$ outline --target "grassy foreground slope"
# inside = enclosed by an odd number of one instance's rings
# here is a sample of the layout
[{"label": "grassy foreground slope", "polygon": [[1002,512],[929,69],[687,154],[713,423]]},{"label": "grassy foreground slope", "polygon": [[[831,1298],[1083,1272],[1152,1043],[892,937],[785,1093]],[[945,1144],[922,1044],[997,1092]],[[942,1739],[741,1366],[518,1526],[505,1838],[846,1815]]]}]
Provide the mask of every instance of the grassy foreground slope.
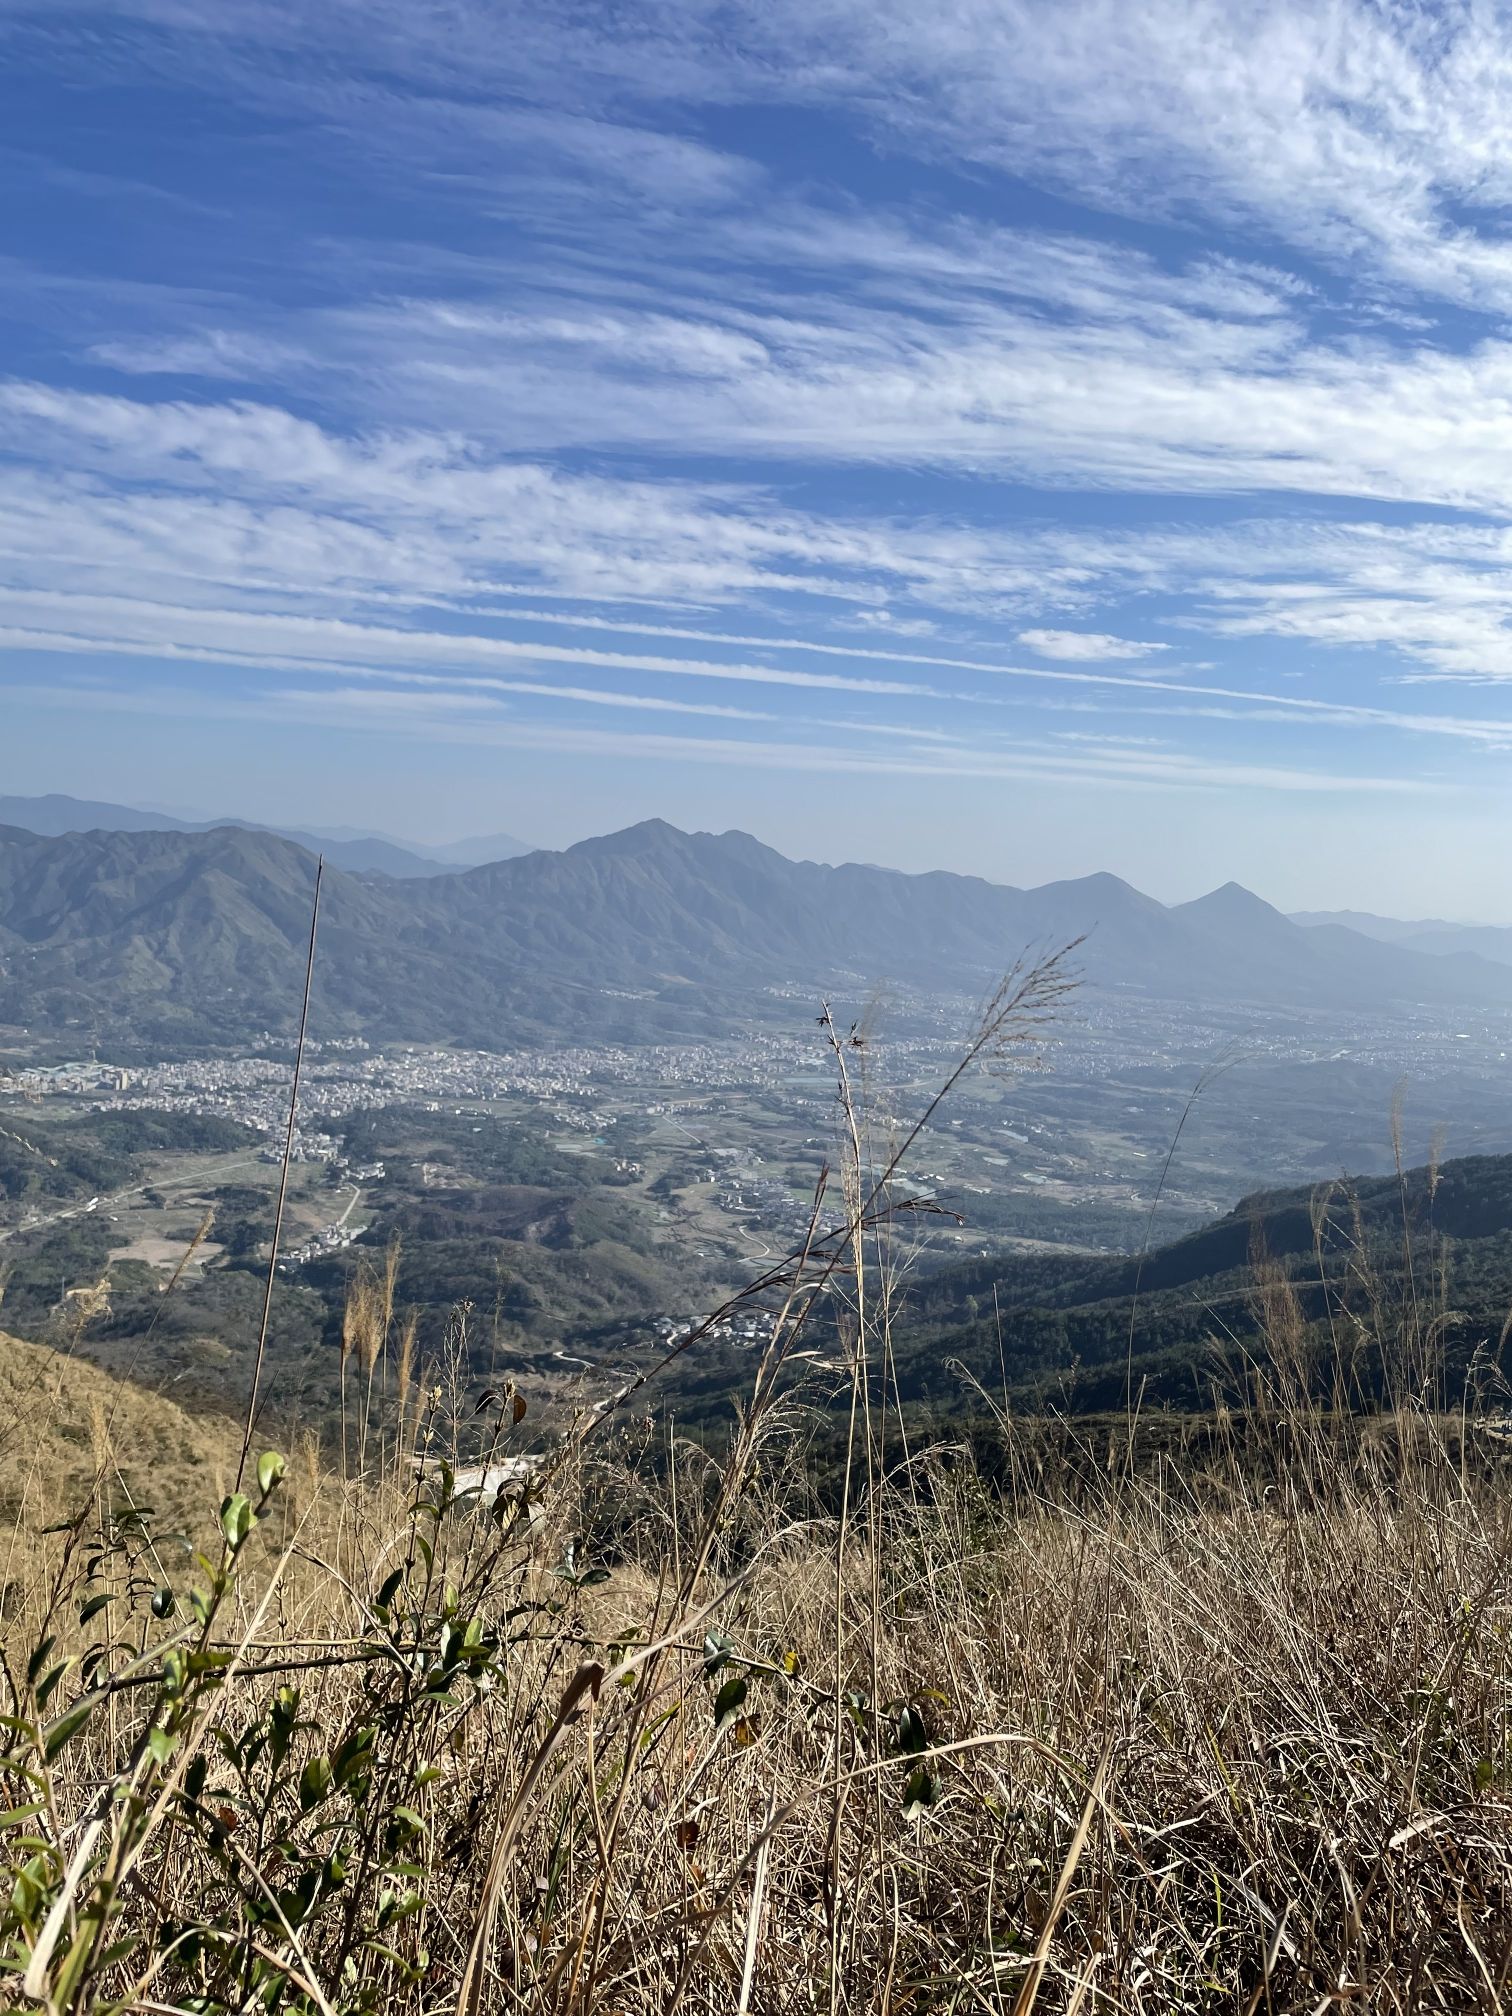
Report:
[{"label": "grassy foreground slope", "polygon": [[86,1361],[0,1333],[0,1550],[6,1549],[14,1535],[91,1505],[150,1507],[162,1529],[189,1521],[202,1527],[235,1473],[238,1433],[225,1417],[186,1410],[147,1388],[118,1378]]},{"label": "grassy foreground slope", "polygon": [[439,1426],[424,1396],[374,1437],[391,1455],[364,1477],[302,1476],[297,1514],[276,1461],[255,1467],[204,1564],[173,1568],[171,1610],[132,1552],[85,1523],[69,1534],[20,1523],[1,1639],[14,1719],[0,1749],[10,1809],[0,1820],[7,2005],[58,2012],[283,2010],[295,2016],[655,2010],[781,2016],[794,2009],[1040,2012],[1501,2009],[1512,1973],[1512,1527],[1505,1495],[1466,1474],[1428,1417],[1402,1417],[1389,1471],[1303,1410],[1264,1479],[1214,1441],[1201,1471],[1093,1475],[1072,1495],[1025,1460],[1011,1505],[960,1463],[864,1434],[853,1444],[853,1495],[837,1516],[819,1514],[802,1486],[801,1418],[758,1399],[725,1466],[686,1446],[649,1482],[622,1433],[572,1435],[523,1503],[496,1515],[436,1466],[417,1489],[404,1459]]}]

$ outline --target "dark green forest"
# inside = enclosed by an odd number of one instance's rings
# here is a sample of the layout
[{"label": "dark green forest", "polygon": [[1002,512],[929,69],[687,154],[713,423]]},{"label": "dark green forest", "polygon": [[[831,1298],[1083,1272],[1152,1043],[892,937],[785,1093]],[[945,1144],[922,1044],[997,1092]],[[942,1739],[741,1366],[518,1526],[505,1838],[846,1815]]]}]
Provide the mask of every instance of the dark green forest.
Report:
[{"label": "dark green forest", "polygon": [[[1264,1355],[1262,1331],[1274,1330],[1278,1291],[1294,1314],[1320,1398],[1330,1395],[1337,1375],[1352,1403],[1373,1404],[1386,1396],[1396,1373],[1391,1352],[1405,1365],[1432,1329],[1446,1398],[1462,1390],[1470,1373],[1493,1379],[1512,1298],[1512,1157],[1466,1157],[1442,1165],[1318,1188],[1255,1193],[1210,1225],[1140,1255],[1071,1260],[1050,1253],[972,1260],[920,1273],[909,1282],[895,1330],[899,1391],[907,1402],[971,1412],[975,1381],[995,1395],[1083,1410],[1115,1409],[1140,1396],[1155,1404],[1203,1409],[1243,1384],[1245,1365]],[[1361,1323],[1372,1333],[1369,1348],[1360,1347]]]}]

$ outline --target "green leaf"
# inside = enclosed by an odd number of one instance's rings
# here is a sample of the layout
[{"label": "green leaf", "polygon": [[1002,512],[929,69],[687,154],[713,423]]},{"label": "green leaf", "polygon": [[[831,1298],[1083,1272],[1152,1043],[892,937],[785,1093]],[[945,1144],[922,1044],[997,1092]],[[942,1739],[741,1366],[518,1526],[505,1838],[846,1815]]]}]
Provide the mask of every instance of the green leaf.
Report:
[{"label": "green leaf", "polygon": [[93,1940],[90,1934],[99,1922],[92,1914],[84,1914],[81,1918],[78,1937],[61,1963],[53,1980],[50,2000],[55,2008],[68,2009],[76,2006],[73,1991],[86,1971],[93,1952]]},{"label": "green leaf", "polygon": [[154,1590],[150,1606],[153,1617],[162,1621],[172,1616],[176,1607],[176,1601],[173,1590],[165,1585]]},{"label": "green leaf", "polygon": [[329,1760],[323,1756],[317,1754],[308,1760],[302,1771],[299,1784],[299,1799],[302,1810],[307,1812],[322,1801],[328,1794],[332,1786],[333,1776]]},{"label": "green leaf", "polygon": [[905,1787],[903,1801],[903,1818],[908,1821],[917,1820],[925,1810],[933,1806],[940,1796],[941,1788],[939,1779],[925,1767],[920,1766],[912,1772]]},{"label": "green leaf", "polygon": [[716,1733],[721,1733],[729,1723],[738,1717],[746,1701],[748,1691],[747,1680],[742,1676],[735,1676],[725,1682],[718,1692],[714,1705]]},{"label": "green leaf", "polygon": [[82,1627],[114,1600],[112,1592],[101,1592],[92,1597],[82,1605],[79,1615],[79,1622]]},{"label": "green leaf", "polygon": [[266,1451],[259,1457],[256,1470],[258,1490],[261,1497],[265,1499],[283,1479],[286,1473],[286,1463],[284,1457],[276,1451]]},{"label": "green leaf", "polygon": [[915,1755],[923,1753],[928,1747],[928,1736],[923,1719],[918,1710],[910,1704],[905,1704],[898,1717],[898,1747],[904,1754]]},{"label": "green leaf", "polygon": [[335,1782],[344,1788],[354,1775],[371,1764],[372,1750],[376,1732],[371,1725],[356,1730],[342,1742],[332,1757],[331,1766]]},{"label": "green leaf", "polygon": [[97,1703],[95,1699],[86,1697],[52,1723],[44,1734],[43,1753],[46,1760],[51,1762],[70,1739],[87,1721]]},{"label": "green leaf", "polygon": [[244,1493],[238,1492],[227,1497],[223,1502],[220,1515],[221,1528],[229,1546],[235,1551],[242,1545],[251,1531],[253,1520],[251,1502]]},{"label": "green leaf", "polygon": [[55,1636],[48,1636],[41,1640],[34,1650],[28,1663],[26,1676],[28,1685],[34,1685],[56,1641]]},{"label": "green leaf", "polygon": [[73,1658],[66,1658],[54,1666],[36,1685],[35,1696],[39,1709],[44,1707],[61,1679],[74,1663]]},{"label": "green leaf", "polygon": [[147,1740],[150,1751],[159,1765],[166,1768],[171,1760],[175,1746],[173,1737],[164,1728],[154,1727],[149,1730]]}]

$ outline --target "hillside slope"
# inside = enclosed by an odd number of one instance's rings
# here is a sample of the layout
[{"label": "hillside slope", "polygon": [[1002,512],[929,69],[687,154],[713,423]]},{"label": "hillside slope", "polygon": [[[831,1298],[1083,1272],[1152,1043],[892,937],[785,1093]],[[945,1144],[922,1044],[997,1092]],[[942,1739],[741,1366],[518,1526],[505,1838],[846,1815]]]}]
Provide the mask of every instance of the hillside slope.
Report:
[{"label": "hillside slope", "polygon": [[[1473,1156],[1389,1177],[1358,1178],[1347,1184],[1256,1193],[1204,1227],[1140,1257],[1083,1258],[1041,1254],[971,1260],[918,1277],[897,1327],[899,1379],[908,1396],[961,1405],[960,1364],[994,1390],[1005,1377],[1014,1391],[1082,1408],[1116,1407],[1143,1385],[1151,1404],[1206,1405],[1220,1358],[1235,1363],[1261,1346],[1266,1314],[1256,1266],[1289,1283],[1301,1322],[1320,1326],[1310,1345],[1321,1367],[1337,1347],[1348,1353],[1363,1394],[1378,1393],[1388,1372],[1380,1352],[1404,1347],[1409,1334],[1433,1325],[1451,1386],[1461,1382],[1472,1360],[1496,1361],[1512,1292],[1512,1156]],[[1404,1222],[1410,1234],[1415,1274],[1406,1274]]]},{"label": "hillside slope", "polygon": [[1512,927],[1455,923],[1442,920],[1397,920],[1364,912],[1293,912],[1290,921],[1311,928],[1342,926],[1357,934],[1420,953],[1439,956],[1469,953],[1494,963],[1512,964]]},{"label": "hillside slope", "polygon": [[230,1420],[215,1414],[192,1414],[146,1387],[117,1378],[86,1361],[0,1333],[0,1522],[9,1527],[23,1516],[30,1524],[71,1516],[88,1500],[103,1467],[105,1496],[113,1503],[153,1508],[156,1528],[197,1530],[210,1520],[234,1477],[241,1434]]}]

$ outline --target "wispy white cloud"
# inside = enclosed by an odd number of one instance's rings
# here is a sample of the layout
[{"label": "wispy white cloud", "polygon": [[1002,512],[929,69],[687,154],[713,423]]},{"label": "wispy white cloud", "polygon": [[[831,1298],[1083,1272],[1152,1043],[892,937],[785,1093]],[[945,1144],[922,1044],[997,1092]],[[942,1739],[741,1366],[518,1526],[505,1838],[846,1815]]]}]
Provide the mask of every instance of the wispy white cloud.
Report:
[{"label": "wispy white cloud", "polygon": [[438,742],[483,740],[508,748],[807,772],[948,779],[1046,782],[1087,787],[1197,791],[1250,790],[1304,795],[1415,797],[1434,794],[1443,787],[1423,778],[1323,772],[1110,743],[1083,752],[1021,746],[995,749],[930,745],[885,752],[847,746],[830,736],[770,741],[579,728],[563,723],[480,719],[466,696],[460,709],[442,697],[428,712],[418,695],[414,707],[374,689],[282,688],[274,699],[199,694],[188,699],[177,689],[115,688],[96,683],[12,687],[35,704],[177,716],[189,710],[211,718],[262,719],[292,710],[308,721],[338,726],[363,726]]},{"label": "wispy white cloud", "polygon": [[1170,649],[1166,643],[1137,641],[1106,633],[1040,628],[1033,628],[1019,632],[1018,641],[1036,655],[1060,661],[1083,663],[1133,661],[1153,657]]},{"label": "wispy white cloud", "polygon": [[[988,676],[991,683],[968,691],[959,684],[818,672],[802,667],[539,642],[471,631],[435,631],[292,613],[0,588],[0,645],[81,655],[122,655],[406,682],[416,685],[536,695],[569,703],[763,720],[767,711],[629,692],[610,683],[598,689],[524,678],[511,667],[573,666],[612,682],[633,675],[848,695],[859,704],[923,704],[957,713],[1009,706],[1004,692],[1019,684],[1093,696],[1104,706],[1116,697],[1137,710],[1195,719],[1286,722],[1296,727],[1380,729],[1503,750],[1512,736],[1512,722],[1161,677],[1157,674],[1025,666],[1006,661],[948,659],[932,654],[889,653],[900,664]],[[798,643],[787,648],[812,655],[813,647]],[[1181,696],[1174,708],[1159,698]],[[25,620],[5,626],[7,613]]]},{"label": "wispy white cloud", "polygon": [[[474,297],[392,300],[323,314],[298,342],[306,383],[334,403],[369,409],[380,386],[388,437],[363,444],[368,484],[420,481],[447,435],[482,441],[496,454],[537,457],[590,446],[650,452],[668,461],[694,456],[925,467],[1040,486],[1190,492],[1281,491],[1411,502],[1504,515],[1512,444],[1512,343],[1490,334],[1464,348],[1331,332],[1285,314],[1263,317],[1159,297],[1145,261],[1115,248],[1085,255],[1085,289],[1098,303],[1061,313],[1055,298],[1063,261],[1025,252],[1022,302],[986,297],[975,287],[933,283],[927,305],[857,294],[814,302],[775,285],[703,271],[698,298],[638,303],[639,284],[600,274],[591,309],[536,285],[504,306]],[[313,475],[311,422],[293,423],[273,405],[164,408],[153,417],[17,386],[7,395],[11,427],[69,429],[124,463],[153,451],[196,453],[193,431],[213,428],[239,466]],[[135,369],[191,367],[197,351],[212,377],[256,356],[256,343],[210,324],[198,332],[103,351]]]},{"label": "wispy white cloud", "polygon": [[[32,469],[9,480],[21,491],[20,516],[48,489],[58,504],[92,520],[68,542],[84,561],[100,520],[116,542],[138,539],[143,485],[162,526],[160,566],[171,570],[179,538],[229,551],[245,542],[249,557],[301,590],[348,565],[398,577],[406,590],[459,595],[537,583],[599,600],[723,601],[747,592],[798,592],[862,603],[931,583],[998,598],[1044,578],[1009,568],[1001,539],[967,526],[903,526],[789,510],[764,489],[669,478],[659,481],[587,476],[485,449],[462,433],[380,430],[346,435],[268,404],[136,400],[13,383],[0,388],[0,442]],[[301,563],[298,550],[308,533],[318,534],[321,552]]]},{"label": "wispy white cloud", "polygon": [[185,377],[253,383],[316,367],[317,360],[307,351],[258,333],[209,325],[195,333],[155,337],[113,338],[92,343],[87,353],[92,360],[122,374],[134,376]]},{"label": "wispy white cloud", "polygon": [[826,88],[846,91],[891,127],[899,143],[976,159],[1049,184],[1108,210],[1256,224],[1319,258],[1415,290],[1503,306],[1512,296],[1512,252],[1495,217],[1512,190],[1512,49],[1504,7],[1457,0],[1438,8],[1388,0],[1153,0],[1134,8],[1115,0],[1070,0],[1051,8],[1030,0],[968,0],[944,13],[924,13],[902,0],[833,0],[817,9],[786,3],[762,9],[772,42],[788,46],[795,69],[827,50]]},{"label": "wispy white cloud", "polygon": [[1492,337],[1463,352],[1272,335],[1198,316],[1156,335],[1135,325],[1053,324],[1030,312],[986,308],[953,320],[860,308],[821,323],[774,312],[731,329],[712,311],[680,318],[622,313],[594,320],[522,315],[462,329],[430,309],[388,312],[347,335],[372,371],[404,353],[423,410],[461,423],[465,415],[516,452],[569,449],[595,442],[672,454],[931,467],[1043,486],[1182,492],[1300,492],[1505,512],[1512,447],[1512,345]]},{"label": "wispy white cloud", "polygon": [[524,100],[539,151],[580,159],[610,148],[619,175],[648,149],[647,188],[705,187],[698,136],[674,132],[690,110],[740,101],[842,109],[894,149],[1032,180],[1108,212],[1249,230],[1388,287],[1501,307],[1512,297],[1512,256],[1497,217],[1512,188],[1512,39],[1501,0],[1152,0],[1133,8],[1118,0],[966,0],[932,11],[898,0],[641,0],[632,8],[536,8],[490,0],[325,0],[50,0],[46,8],[11,0],[0,14],[48,22],[59,63],[83,62],[68,33],[99,16],[150,24],[161,39],[117,45],[117,61],[169,73],[305,120],[378,154],[397,123],[409,163],[491,164],[515,143],[493,105]]},{"label": "wispy white cloud", "polygon": [[[1209,635],[1309,639],[1323,646],[1385,645],[1432,671],[1479,678],[1512,671],[1512,537],[1498,527],[1472,524],[1263,521],[1203,529],[1153,524],[1132,532],[1074,526],[909,523],[792,510],[758,489],[582,476],[482,450],[462,436],[412,433],[344,436],[268,405],[150,402],[16,385],[0,388],[0,436],[19,459],[0,471],[0,568],[25,587],[69,567],[73,583],[108,590],[157,581],[162,601],[251,593],[284,607],[489,602],[498,613],[531,587],[595,602],[776,603],[791,595],[890,616],[888,643],[844,646],[804,625],[815,652],[856,661],[929,663],[929,654],[907,650],[898,604],[927,621],[1090,609],[1133,593],[1179,592],[1190,598],[1184,621]],[[521,619],[675,635],[678,627],[638,623],[632,615],[518,610]],[[1092,662],[1074,633],[1042,624],[1017,635],[1049,638],[1060,662]],[[697,637],[739,648],[781,648],[783,638],[697,627]],[[939,651],[938,663],[993,670],[978,653]]]},{"label": "wispy white cloud", "polygon": [[54,633],[74,641],[129,642],[145,648],[209,646],[222,653],[236,653],[244,662],[301,663],[354,666],[432,664],[458,667],[562,664],[616,674],[634,672],[778,688],[848,692],[860,696],[929,698],[934,690],[924,683],[848,675],[797,668],[533,642],[471,632],[422,631],[299,614],[193,607],[63,594],[54,590],[0,590],[0,610],[21,613],[37,636]]},{"label": "wispy white cloud", "polygon": [[[49,333],[0,391],[0,639],[15,651],[173,669],[206,706],[283,706],[325,719],[502,737],[501,746],[680,754],[680,760],[1301,792],[1404,789],[1428,746],[1500,758],[1512,732],[1493,712],[1450,711],[1391,678],[1492,684],[1512,675],[1512,340],[1488,313],[1512,304],[1512,252],[1498,216],[1512,197],[1512,21],[1499,1],[1432,10],[1393,0],[966,1],[928,14],[894,0],[642,0],[633,9],[509,6],[490,0],[59,0],[45,8],[0,0],[0,32],[75,83],[96,74],[107,21],[114,79],[236,103],[265,160],[364,191],[363,240],[286,236],[294,255],[168,283],[16,270],[18,313]],[[860,171],[856,129],[915,160],[905,202]],[[1096,710],[1091,740],[1015,732],[1040,702]],[[803,107],[812,153],[761,145],[771,104]]]}]

